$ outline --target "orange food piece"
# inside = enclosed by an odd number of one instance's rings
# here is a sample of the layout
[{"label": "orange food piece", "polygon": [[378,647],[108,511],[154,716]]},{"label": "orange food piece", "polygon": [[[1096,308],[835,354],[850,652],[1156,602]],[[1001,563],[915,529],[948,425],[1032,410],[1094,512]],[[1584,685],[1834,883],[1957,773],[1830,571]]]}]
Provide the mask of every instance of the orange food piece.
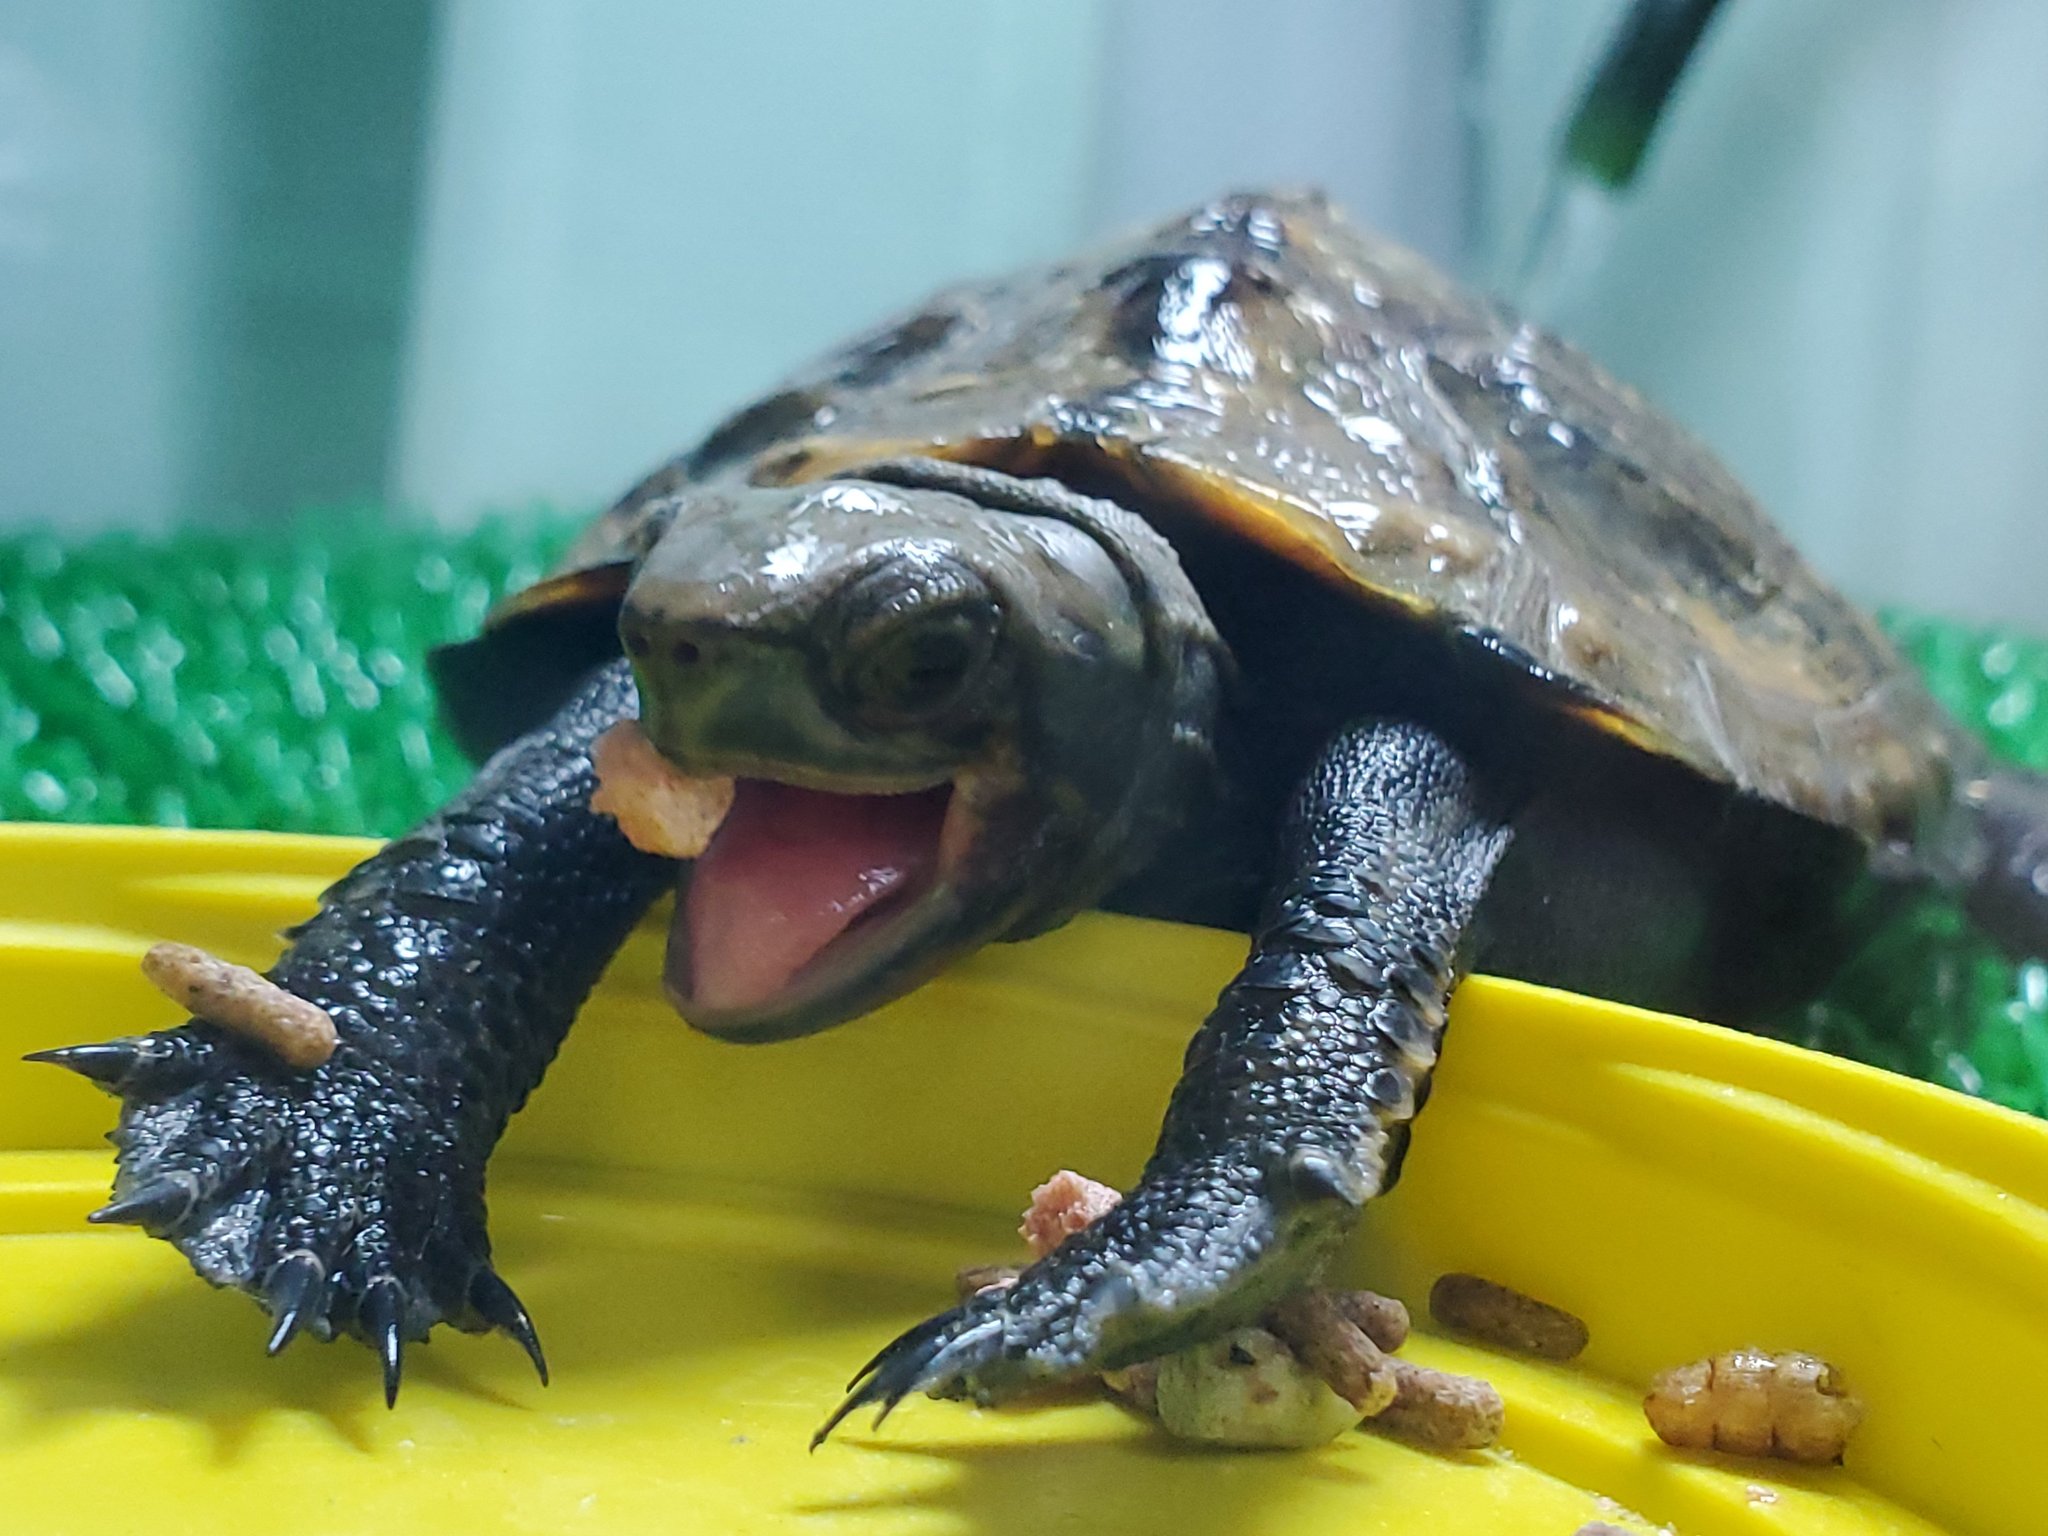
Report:
[{"label": "orange food piece", "polygon": [[659,753],[634,719],[614,725],[592,743],[592,762],[600,783],[590,798],[590,809],[615,820],[630,844],[644,852],[677,859],[693,859],[701,855],[731,805],[736,791],[732,778],[695,778],[680,772]]},{"label": "orange food piece", "polygon": [[1078,1232],[1115,1208],[1121,1202],[1121,1192],[1070,1170],[1062,1170],[1034,1190],[1018,1231],[1031,1247],[1034,1258],[1043,1258],[1073,1233]]}]

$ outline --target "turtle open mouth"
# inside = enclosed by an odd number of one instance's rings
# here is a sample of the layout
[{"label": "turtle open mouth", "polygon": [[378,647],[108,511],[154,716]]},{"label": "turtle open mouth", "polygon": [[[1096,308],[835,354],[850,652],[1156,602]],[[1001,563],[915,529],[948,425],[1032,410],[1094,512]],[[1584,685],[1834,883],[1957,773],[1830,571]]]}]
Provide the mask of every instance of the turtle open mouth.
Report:
[{"label": "turtle open mouth", "polygon": [[909,793],[869,794],[831,792],[762,779],[740,779],[731,805],[686,880],[669,946],[667,986],[695,1023],[762,1013],[814,989],[806,982],[830,983],[822,971],[857,970],[895,948],[887,933],[930,893],[939,875],[952,783]]},{"label": "turtle open mouth", "polygon": [[737,777],[686,771],[658,751],[636,721],[625,721],[599,736],[591,752],[598,783],[589,804],[643,851],[683,861],[679,897],[667,944],[664,990],[683,1017],[701,1031],[738,1042],[782,1039],[831,1026],[895,996],[943,965],[983,856],[985,834],[1005,795],[1006,777],[983,766],[962,766],[940,782],[824,787],[795,765],[786,779],[761,773]]}]

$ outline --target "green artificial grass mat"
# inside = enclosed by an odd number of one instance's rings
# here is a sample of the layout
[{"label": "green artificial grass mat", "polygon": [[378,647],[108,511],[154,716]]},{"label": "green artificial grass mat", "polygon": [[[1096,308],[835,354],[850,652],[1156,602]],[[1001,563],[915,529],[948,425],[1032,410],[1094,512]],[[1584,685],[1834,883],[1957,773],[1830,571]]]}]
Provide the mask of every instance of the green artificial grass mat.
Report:
[{"label": "green artificial grass mat", "polygon": [[[426,813],[464,782],[470,767],[438,724],[422,658],[433,645],[473,635],[491,602],[533,580],[575,533],[581,518],[542,510],[496,517],[462,533],[368,509],[231,532],[188,530],[161,539],[120,533],[69,544],[43,534],[0,539],[0,819],[131,823],[391,835]],[[1928,896],[1889,919],[1822,998],[1782,1025],[1791,1038],[2041,1114],[2048,1114],[2048,964],[2012,965],[1969,929],[1952,903]],[[2048,770],[2048,643],[1918,617],[1889,615],[1886,624],[1944,702],[2006,758]]]}]

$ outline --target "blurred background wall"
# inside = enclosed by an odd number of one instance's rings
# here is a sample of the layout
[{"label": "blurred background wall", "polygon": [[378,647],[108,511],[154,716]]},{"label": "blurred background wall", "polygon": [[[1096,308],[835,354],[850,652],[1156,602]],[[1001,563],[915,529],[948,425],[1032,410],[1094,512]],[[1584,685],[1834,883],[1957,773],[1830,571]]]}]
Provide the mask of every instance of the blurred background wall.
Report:
[{"label": "blurred background wall", "polygon": [[2030,0],[1726,0],[1626,199],[1568,199],[1549,271],[1526,276],[1526,241],[1551,172],[1555,133],[1621,7],[1612,0],[1493,0],[1473,81],[1486,149],[1478,182],[1473,275],[1507,290],[1677,415],[1724,454],[1816,562],[1853,593],[1964,616],[2005,619],[2048,634],[2048,103],[2048,2]]},{"label": "blurred background wall", "polygon": [[[0,527],[248,519],[308,504],[390,497],[451,519],[534,499],[592,507],[806,354],[940,282],[1026,260],[1246,182],[1320,182],[1358,215],[1552,322],[1709,438],[1828,571],[1860,596],[2048,629],[2034,574],[2048,564],[2048,522],[2034,506],[2048,472],[2048,92],[2048,6],[2037,0],[1727,0],[1681,85],[1637,183],[1622,197],[1555,181],[1558,137],[1625,0],[755,0],[732,5],[643,0],[0,0]],[[1531,254],[1544,206],[1551,240]]]},{"label": "blurred background wall", "polygon": [[0,527],[38,519],[67,524],[150,523],[362,496],[382,488],[398,433],[393,408],[411,310],[421,160],[437,57],[433,8],[388,0],[277,5],[268,0],[0,0]]}]

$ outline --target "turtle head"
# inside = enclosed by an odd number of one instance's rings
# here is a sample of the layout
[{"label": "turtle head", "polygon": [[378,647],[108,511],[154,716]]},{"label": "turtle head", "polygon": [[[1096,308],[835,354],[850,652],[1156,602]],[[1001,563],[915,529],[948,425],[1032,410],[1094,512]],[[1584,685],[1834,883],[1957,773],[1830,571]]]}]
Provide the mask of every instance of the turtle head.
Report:
[{"label": "turtle head", "polygon": [[1130,513],[1049,486],[965,471],[979,489],[1017,489],[1024,511],[951,489],[856,478],[789,487],[693,488],[676,499],[626,595],[619,628],[639,684],[643,732],[683,774],[735,778],[734,801],[704,852],[685,872],[669,943],[666,988],[684,1019],[707,1033],[744,1042],[785,1038],[833,1026],[899,996],[982,943],[1043,931],[1088,905],[1146,861],[1209,783],[1220,646],[1168,546]]}]

